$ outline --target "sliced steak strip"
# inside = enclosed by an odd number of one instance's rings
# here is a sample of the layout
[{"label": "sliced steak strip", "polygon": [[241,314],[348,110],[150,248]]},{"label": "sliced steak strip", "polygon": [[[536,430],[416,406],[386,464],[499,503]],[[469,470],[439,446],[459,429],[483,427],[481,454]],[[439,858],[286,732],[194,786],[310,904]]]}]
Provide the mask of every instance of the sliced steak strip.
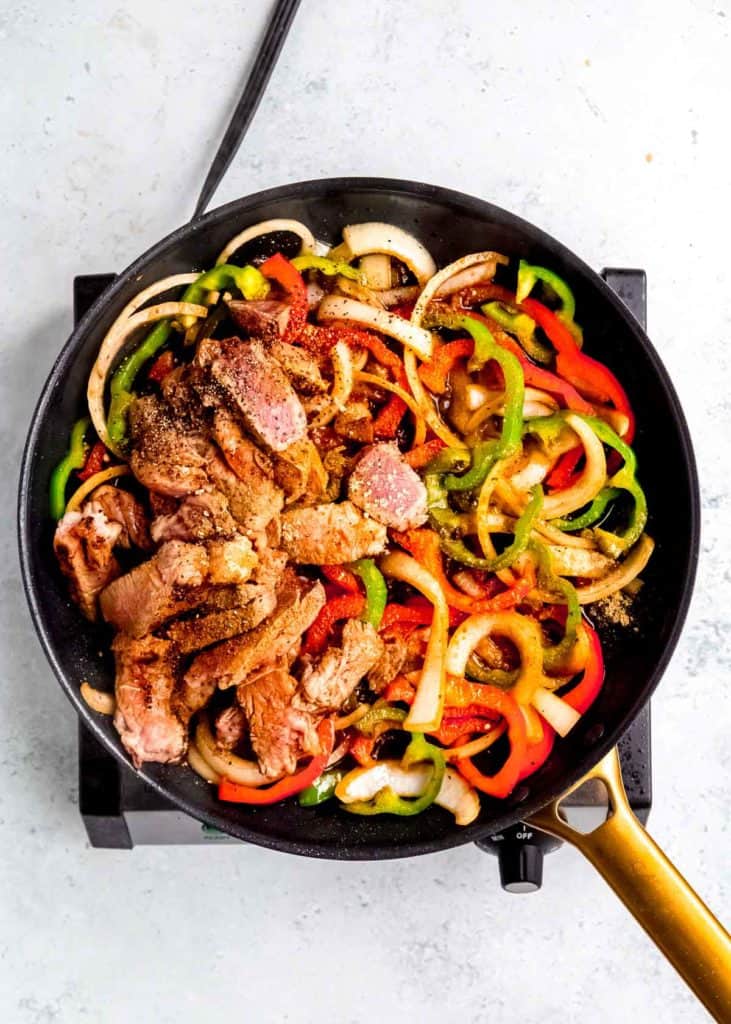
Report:
[{"label": "sliced steak strip", "polygon": [[270,617],[248,633],[228,640],[204,652],[196,657],[184,677],[194,685],[200,680],[215,680],[221,690],[244,682],[255,669],[265,663],[271,663],[290,652],[310,625],[325,602],[325,592],[321,583],[317,583],[302,595],[299,586],[293,586],[281,594],[275,611]]},{"label": "sliced steak strip", "polygon": [[322,501],[326,496],[328,477],[316,447],[309,438],[305,438],[274,457],[274,477],[278,485],[282,487],[287,497],[286,503],[314,504]]},{"label": "sliced steak strip", "polygon": [[151,550],[151,543],[146,514],[142,505],[131,493],[114,486],[105,484],[95,489],[87,506],[88,511],[103,513],[109,521],[117,523],[123,528],[117,544],[125,548],[138,547],[144,550]]},{"label": "sliced steak strip", "polygon": [[209,559],[205,548],[178,541],[169,541],[161,547],[154,557],[108,585],[101,594],[100,605],[104,619],[117,629],[131,636],[141,637],[175,615],[200,605],[206,599],[206,589],[202,585],[207,579]]},{"label": "sliced steak strip", "polygon": [[137,768],[144,762],[181,762],[187,748],[187,731],[170,707],[175,679],[175,655],[173,645],[166,641],[147,636],[138,640],[119,634],[112,644],[116,667],[116,707],[114,722],[123,743]]},{"label": "sliced steak strip", "polygon": [[247,529],[255,532],[265,529],[270,520],[282,509],[284,495],[273,479],[273,467],[271,459],[246,437],[234,417],[227,411],[219,408],[215,411],[212,430],[214,438],[219,446],[230,469],[244,487],[238,485],[220,468],[220,460],[213,460],[209,468],[209,474],[214,483],[230,497],[238,521]]},{"label": "sliced steak strip", "polygon": [[285,303],[272,300],[256,300],[250,301],[232,300],[227,303],[232,320],[250,336],[271,340],[278,338],[285,330],[289,317],[289,306]]},{"label": "sliced steak strip", "polygon": [[152,522],[150,530],[152,538],[156,543],[171,540],[201,541],[218,536],[231,536],[237,532],[237,523],[230,513],[227,499],[218,491],[208,491],[185,497],[175,511],[159,515]]},{"label": "sliced steak strip", "polygon": [[349,500],[336,504],[328,504],[293,510],[284,513],[281,520],[282,530],[281,545],[293,561],[303,564],[340,564],[381,553],[385,549],[387,538],[386,526],[366,517]]},{"label": "sliced steak strip", "polygon": [[285,663],[264,669],[253,678],[239,685],[237,689],[237,699],[246,717],[252,747],[257,756],[262,773],[273,779],[295,771],[298,758],[304,754],[315,754],[319,752],[319,742],[316,732],[316,720],[308,710],[292,705],[298,683],[289,673]]},{"label": "sliced steak strip", "polygon": [[274,451],[281,451],[305,436],[307,427],[306,414],[294,389],[277,362],[268,355],[262,343],[257,340],[244,341],[231,338],[213,343],[209,338],[206,348],[198,353],[208,364],[212,379],[228,394],[242,416],[248,430],[267,447]]},{"label": "sliced steak strip", "polygon": [[208,574],[210,582],[214,584],[240,584],[246,582],[250,577],[258,562],[258,556],[253,550],[251,542],[245,536],[239,535],[231,539],[208,541],[207,550],[209,563]]},{"label": "sliced steak strip", "polygon": [[54,535],[54,549],[61,571],[68,581],[71,597],[88,620],[96,621],[98,617],[97,599],[102,590],[120,574],[121,570],[113,551],[124,530],[119,523],[110,521],[102,511],[85,511],[79,512],[69,512],[59,522]]},{"label": "sliced steak strip", "polygon": [[400,530],[417,527],[425,522],[427,517],[427,499],[425,486],[415,470],[406,463],[397,445],[383,442],[365,449],[349,479],[348,492],[351,501],[385,526]]},{"label": "sliced steak strip", "polygon": [[[295,578],[292,569],[284,575],[286,557],[283,553],[267,550],[262,552],[254,576],[254,581],[236,587],[237,601],[235,605],[199,615],[173,623],[166,629],[167,636],[174,640],[183,654],[195,652],[219,642],[252,630],[273,612],[277,604],[277,595],[291,593]],[[217,591],[222,598],[227,591]]]},{"label": "sliced steak strip", "polygon": [[272,355],[298,392],[307,395],[321,394],[327,390],[328,384],[322,376],[320,369],[317,363],[309,354],[293,345],[276,339],[270,344],[269,349]]},{"label": "sliced steak strip", "polygon": [[264,531],[277,516],[283,504],[283,494],[270,478],[252,474],[248,480],[241,479],[217,453],[213,453],[207,464],[207,472],[214,486],[225,495],[231,513],[238,525],[239,529],[248,534],[254,535]]},{"label": "sliced steak strip", "polygon": [[180,420],[176,419],[167,404],[152,395],[134,400],[130,408],[129,417],[131,437],[131,451],[130,466],[137,479],[150,490],[173,497],[180,497],[205,488],[209,482],[205,470],[205,458],[206,442],[202,435],[186,433]]},{"label": "sliced steak strip", "polygon": [[385,636],[383,640],[383,649],[379,658],[367,674],[369,688],[377,694],[382,692],[395,678],[403,668],[408,655],[408,647],[404,639],[399,636]]},{"label": "sliced steak strip", "polygon": [[378,661],[384,650],[384,644],[371,624],[352,619],[344,625],[341,646],[329,648],[316,665],[305,667],[301,677],[302,692],[295,701],[310,710],[320,712],[339,710],[355,689],[360,681]]},{"label": "sliced steak strip", "polygon": [[[175,642],[182,654],[187,654],[202,650],[215,644],[253,629],[266,617],[258,613],[258,609],[251,603],[239,607],[174,622],[166,629],[166,635]],[[215,687],[215,678],[211,683]]]},{"label": "sliced steak strip", "polygon": [[229,751],[234,749],[244,738],[247,732],[246,718],[243,709],[236,703],[225,709],[217,715],[214,726],[216,742],[218,747]]}]

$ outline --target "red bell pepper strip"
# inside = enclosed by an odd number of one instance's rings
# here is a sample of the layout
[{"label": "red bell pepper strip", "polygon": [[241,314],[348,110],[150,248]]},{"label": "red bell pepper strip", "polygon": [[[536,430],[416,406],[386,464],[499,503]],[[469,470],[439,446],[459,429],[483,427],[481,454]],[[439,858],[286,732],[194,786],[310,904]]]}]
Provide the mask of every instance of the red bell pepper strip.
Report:
[{"label": "red bell pepper strip", "polygon": [[[387,604],[381,621],[380,632],[389,631],[409,632],[413,629],[422,626],[430,626],[433,619],[433,605],[426,599],[419,595],[408,599],[405,604],[391,603]],[[449,612],[449,624],[451,628],[455,628],[466,618],[466,613],[450,607]]]},{"label": "red bell pepper strip", "polygon": [[175,364],[173,352],[167,349],[156,358],[147,374],[148,380],[158,383],[162,382],[174,368]]},{"label": "red bell pepper strip", "polygon": [[249,787],[232,781],[224,777],[219,781],[218,792],[219,799],[229,802],[257,805],[269,805],[295,795],[313,783],[325,768],[333,749],[335,732],[332,719],[325,719],[318,727],[317,731],[321,747],[321,753],[315,756],[306,767],[266,788]]},{"label": "red bell pepper strip", "polygon": [[484,323],[490,329],[496,343],[516,356],[523,369],[525,384],[548,392],[561,398],[567,408],[589,415],[595,415],[597,410],[569,383],[550,371],[535,365],[526,355],[521,346],[492,319],[470,311],[470,316]]},{"label": "red bell pepper strip", "polygon": [[377,762],[373,756],[373,752],[377,736],[373,736],[359,735],[352,740],[349,748],[349,752],[361,767],[371,767]]},{"label": "red bell pepper strip", "polygon": [[392,395],[376,416],[373,426],[375,436],[380,439],[390,439],[394,437],[407,409],[406,404],[400,396]]},{"label": "red bell pepper strip", "polygon": [[434,438],[412,449],[403,456],[405,460],[413,469],[420,469],[426,466],[446,447],[445,442],[438,438]]},{"label": "red bell pepper strip", "polygon": [[99,472],[103,469],[106,452],[105,444],[98,440],[91,448],[82,469],[78,471],[77,475],[80,480],[85,481]]},{"label": "red bell pepper strip", "polygon": [[622,436],[630,444],[635,432],[635,418],[626,393],[614,374],[603,364],[580,351],[574,337],[564,323],[550,310],[535,299],[526,298],[520,306],[530,315],[543,330],[556,350],[556,368],[559,374],[571,383],[588,398],[600,402],[611,402],[617,410],[627,416],[628,424]]},{"label": "red bell pepper strip", "polygon": [[403,675],[399,674],[387,687],[383,693],[383,697],[388,703],[401,702],[411,705],[415,695],[415,685]]},{"label": "red bell pepper strip", "polygon": [[[499,719],[497,715],[489,716],[484,715],[485,709],[477,705],[475,709],[483,714],[471,714],[465,713],[455,714],[445,713],[439,729],[430,734],[445,746],[451,746],[458,740],[464,738],[465,743],[474,737],[475,733],[482,734],[492,731]],[[467,713],[471,709],[464,709]]]},{"label": "red bell pepper strip", "polygon": [[526,749],[526,758],[519,775],[518,782],[522,781],[538,770],[546,762],[553,748],[556,736],[555,730],[545,721],[541,720],[543,730],[541,740],[534,744],[529,744]]},{"label": "red bell pepper strip", "polygon": [[437,348],[431,360],[422,363],[418,370],[422,383],[434,394],[443,394],[447,388],[447,379],[455,364],[459,359],[471,357],[474,350],[474,341],[470,338],[466,338],[444,343]]},{"label": "red bell pepper strip", "polygon": [[585,630],[589,640],[589,651],[582,679],[566,694],[560,694],[563,700],[581,714],[585,713],[597,697],[602,687],[604,679],[604,662],[600,638],[595,630],[585,620],[580,627]]},{"label": "red bell pepper strip", "polygon": [[421,608],[417,607],[411,607],[395,603],[388,603],[385,608],[380,627],[380,632],[387,631],[395,625],[406,625],[413,628],[425,625],[430,625],[433,617],[433,606]]},{"label": "red bell pepper strip", "polygon": [[583,445],[577,445],[562,454],[546,479],[546,483],[551,490],[562,490],[568,488],[574,481],[578,475],[576,469],[584,453]]},{"label": "red bell pepper strip", "polygon": [[335,623],[341,619],[358,618],[362,613],[365,607],[365,597],[359,593],[349,593],[331,599],[323,606],[307,632],[301,653],[317,655],[324,650],[329,636]]},{"label": "red bell pepper strip", "polygon": [[393,539],[412,554],[414,558],[424,566],[438,582],[444,593],[448,605],[468,614],[497,611],[511,608],[520,603],[535,586],[535,571],[532,561],[527,561],[525,572],[512,586],[498,594],[486,599],[476,600],[453,587],[444,570],[442,554],[439,537],[434,531],[427,529],[414,529],[403,532],[392,531]]},{"label": "red bell pepper strip", "polygon": [[362,593],[358,579],[353,572],[352,572],[343,565],[322,565],[320,568],[323,575],[332,583],[336,584],[349,593],[354,594]]},{"label": "red bell pepper strip", "polygon": [[[527,751],[526,722],[518,704],[510,693],[489,685],[479,684],[480,695],[479,703],[498,713],[506,721],[510,746],[510,752],[505,762],[494,776],[485,776],[468,757],[456,760],[456,767],[466,780],[482,792],[497,798],[505,798],[511,793],[519,781],[526,763]],[[459,680],[466,686],[471,687],[476,686],[465,680]],[[446,700],[449,705],[449,684]]]},{"label": "red bell pepper strip", "polygon": [[261,265],[260,270],[263,275],[274,280],[288,293],[289,301],[289,317],[283,335],[283,341],[292,343],[300,338],[307,322],[308,304],[307,287],[302,276],[292,264],[280,253],[275,253]]},{"label": "red bell pepper strip", "polygon": [[390,312],[404,319],[410,320],[416,303],[414,302],[407,302],[391,307]]}]

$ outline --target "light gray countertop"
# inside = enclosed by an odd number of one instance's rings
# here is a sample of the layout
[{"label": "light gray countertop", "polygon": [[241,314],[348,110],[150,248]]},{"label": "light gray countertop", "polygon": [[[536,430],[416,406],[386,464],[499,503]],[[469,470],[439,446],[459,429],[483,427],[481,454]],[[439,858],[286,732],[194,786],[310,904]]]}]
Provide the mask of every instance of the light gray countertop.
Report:
[{"label": "light gray countertop", "polygon": [[[474,1021],[616,1024],[630,1017],[682,1024],[708,1019],[621,905],[578,854],[565,849],[546,860],[544,889],[534,896],[508,896],[498,888],[496,862],[472,847],[407,862],[352,864],[305,861],[253,848],[138,848],[129,853],[90,850],[77,809],[75,719],[34,637],[18,577],[14,517],[17,467],[33,403],[71,325],[71,285],[74,274],[117,270],[188,217],[267,14],[268,3],[55,2],[0,3],[0,193],[3,197],[0,261],[5,302],[0,345],[0,546],[0,758],[0,1003],[6,1024],[176,1022],[226,1019],[261,1022]],[[684,635],[653,703],[655,795],[650,830],[722,918],[729,919],[729,675],[731,671],[730,450],[728,124],[731,58],[726,0],[513,3],[304,0],[267,97],[216,202],[292,180],[352,173],[415,178],[477,194],[538,223],[595,266],[642,266],[649,272],[649,331],[677,386],[695,441],[703,490],[703,538],[698,584]]]}]

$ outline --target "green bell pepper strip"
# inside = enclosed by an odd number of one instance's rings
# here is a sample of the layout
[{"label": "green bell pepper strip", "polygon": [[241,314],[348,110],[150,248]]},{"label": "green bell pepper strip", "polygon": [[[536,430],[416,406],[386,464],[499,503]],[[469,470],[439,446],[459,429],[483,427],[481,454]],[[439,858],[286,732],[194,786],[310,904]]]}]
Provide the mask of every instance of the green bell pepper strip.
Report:
[{"label": "green bell pepper strip", "polygon": [[90,417],[85,417],[75,422],[70,435],[69,447],[65,456],[57,465],[51,475],[49,486],[49,506],[51,516],[56,520],[60,520],[64,516],[66,505],[66,490],[71,473],[75,470],[83,468],[86,458],[88,447],[85,443],[85,435],[90,426]]},{"label": "green bell pepper strip", "polygon": [[342,276],[362,283],[363,275],[358,269],[343,261],[334,260],[329,258],[312,254],[303,254],[290,261],[295,268],[301,273],[311,269],[317,270],[328,276]]},{"label": "green bell pepper strip", "polygon": [[366,593],[366,604],[362,617],[364,621],[368,622],[376,629],[379,629],[388,598],[388,594],[385,579],[373,560],[368,558],[364,558],[350,564],[349,569],[362,580]]},{"label": "green bell pepper strip", "polygon": [[336,768],[322,773],[312,784],[300,792],[298,799],[300,806],[307,807],[317,806],[325,802],[333,797],[337,786],[346,773],[344,769]]},{"label": "green bell pepper strip", "polygon": [[622,494],[622,488],[606,487],[601,490],[597,496],[587,507],[584,512],[572,518],[560,518],[551,520],[551,525],[565,532],[572,532],[584,529],[592,526],[604,516],[609,504]]},{"label": "green bell pepper strip", "polygon": [[536,326],[535,321],[525,313],[513,310],[504,303],[499,301],[493,301],[482,305],[481,309],[484,314],[489,317],[505,330],[517,337],[520,344],[528,356],[537,362],[546,365],[551,362],[554,354],[553,349],[539,340],[535,335]]},{"label": "green bell pepper strip", "polygon": [[643,490],[636,478],[637,460],[633,449],[615,433],[613,429],[604,421],[596,417],[581,416],[602,442],[616,451],[624,461],[623,465],[608,481],[608,486],[627,491],[633,499],[633,508],[626,528],[620,535],[595,527],[594,535],[601,549],[611,557],[616,558],[628,550],[638,540],[646,525],[648,512],[646,498]]},{"label": "green bell pepper strip", "polygon": [[520,303],[529,296],[535,285],[539,280],[551,289],[559,300],[561,307],[555,314],[570,331],[580,347],[584,336],[581,329],[575,322],[576,303],[572,290],[560,276],[547,268],[530,264],[522,259],[519,264],[516,291],[516,301]]},{"label": "green bell pepper strip", "polygon": [[514,525],[513,542],[494,558],[484,558],[476,555],[467,548],[463,541],[442,536],[440,540],[441,547],[449,557],[470,567],[495,572],[509,568],[528,546],[532,530],[543,506],[543,492],[540,485],[536,485],[530,492],[530,498],[523,512]]},{"label": "green bell pepper strip", "polygon": [[[623,533],[616,534],[596,528],[594,532],[600,548],[611,557],[616,558],[626,551],[638,540],[644,529],[647,519],[647,501],[643,490],[636,478],[637,460],[633,450],[604,420],[579,413],[571,413],[581,417],[605,445],[614,449],[623,458],[623,465],[607,482],[607,487],[603,489],[582,516],[572,520],[559,520],[555,523],[561,529],[566,529],[566,523],[570,524],[571,529],[580,529],[597,520],[604,511],[607,503],[617,494],[606,495],[607,490],[625,490],[633,497],[633,507],[627,527]],[[565,412],[560,412],[551,416],[532,419],[525,424],[524,433],[535,433],[547,441],[556,436],[565,425]]]},{"label": "green bell pepper strip", "polygon": [[581,621],[581,608],[576,590],[569,581],[556,575],[553,571],[550,553],[547,547],[539,541],[531,541],[530,550],[536,560],[538,581],[544,589],[557,595],[558,602],[567,604],[567,616],[563,638],[559,643],[543,650],[544,669],[558,669],[576,643],[578,626]]},{"label": "green bell pepper strip", "polygon": [[384,721],[388,722],[401,723],[406,719],[407,713],[404,709],[398,708],[386,703],[379,702],[372,707],[364,716],[355,723],[355,728],[364,735],[371,736],[374,732],[376,726]]},{"label": "green bell pepper strip", "polygon": [[501,689],[511,689],[517,680],[519,674],[519,670],[507,671],[499,669],[489,669],[478,662],[473,654],[468,660],[466,668],[466,672],[467,676],[483,683],[496,686]]},{"label": "green bell pepper strip", "polygon": [[[151,359],[167,341],[174,329],[170,320],[163,320],[156,325],[139,346],[122,361],[112,376],[110,384],[110,404],[107,426],[110,439],[117,448],[123,446],[126,440],[127,410],[134,398],[133,388],[136,377],[143,365]],[[182,297],[183,302],[202,304],[208,292],[219,291],[235,286],[247,300],[263,299],[268,294],[269,286],[264,276],[254,267],[249,265],[242,267],[226,264],[222,264],[202,274],[188,286]],[[184,316],[180,321],[183,327],[191,326]]]},{"label": "green bell pepper strip", "polygon": [[401,764],[405,768],[411,767],[415,764],[430,761],[433,768],[431,776],[422,794],[416,798],[401,798],[388,785],[379,791],[371,801],[358,801],[343,805],[345,810],[359,815],[372,815],[387,813],[403,816],[410,816],[418,814],[427,809],[435,800],[441,788],[446,768],[446,761],[441,749],[427,742],[422,733],[412,733],[412,739],[403,756]]},{"label": "green bell pepper strip", "polygon": [[[450,507],[448,495],[441,473],[429,471],[424,478],[424,482],[427,494],[427,506],[431,522],[441,537],[451,538],[455,533],[464,532],[468,525],[468,521],[472,518],[469,514],[457,512]],[[459,451],[455,449],[451,451]]]},{"label": "green bell pepper strip", "polygon": [[472,336],[474,343],[474,352],[468,364],[468,370],[479,369],[486,361],[493,360],[498,363],[503,373],[505,388],[505,410],[500,438],[477,444],[473,450],[471,468],[462,475],[446,474],[444,481],[447,490],[471,490],[483,483],[493,464],[498,460],[514,454],[520,446],[523,420],[524,376],[522,367],[516,356],[497,345],[488,327],[472,316],[447,314],[438,318],[437,325],[453,330],[465,330]]}]

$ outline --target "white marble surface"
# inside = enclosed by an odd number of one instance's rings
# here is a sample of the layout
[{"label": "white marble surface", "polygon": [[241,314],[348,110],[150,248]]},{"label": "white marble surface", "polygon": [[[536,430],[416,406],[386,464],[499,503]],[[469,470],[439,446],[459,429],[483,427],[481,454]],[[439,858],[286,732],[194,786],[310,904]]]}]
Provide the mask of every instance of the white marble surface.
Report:
[{"label": "white marble surface", "polygon": [[[3,0],[0,4],[0,193],[3,198],[0,261],[5,302],[0,343],[0,565],[0,681],[0,1003],[6,1024],[184,1022],[225,1018],[261,1022],[472,1021],[616,1024],[630,1017],[682,1024],[708,1019],[608,889],[574,853],[564,850],[547,861],[545,889],[531,898],[505,895],[496,884],[496,863],[473,848],[391,865],[307,862],[252,848],[145,848],[116,853],[89,849],[76,806],[75,718],[49,671],[29,622],[16,569],[14,507],[18,460],[31,408],[71,324],[71,276],[118,268],[187,218],[270,5],[263,2],[171,3],[116,0]],[[289,180],[339,174],[391,175],[432,181],[486,197],[544,226],[594,265],[640,265],[648,268],[651,334],[676,382],[695,438],[705,501],[699,582],[684,636],[654,703],[655,836],[722,917],[729,918],[729,678],[731,667],[730,427],[727,132],[731,57],[727,0],[513,3],[305,0],[256,122],[218,197],[220,201]]]}]

